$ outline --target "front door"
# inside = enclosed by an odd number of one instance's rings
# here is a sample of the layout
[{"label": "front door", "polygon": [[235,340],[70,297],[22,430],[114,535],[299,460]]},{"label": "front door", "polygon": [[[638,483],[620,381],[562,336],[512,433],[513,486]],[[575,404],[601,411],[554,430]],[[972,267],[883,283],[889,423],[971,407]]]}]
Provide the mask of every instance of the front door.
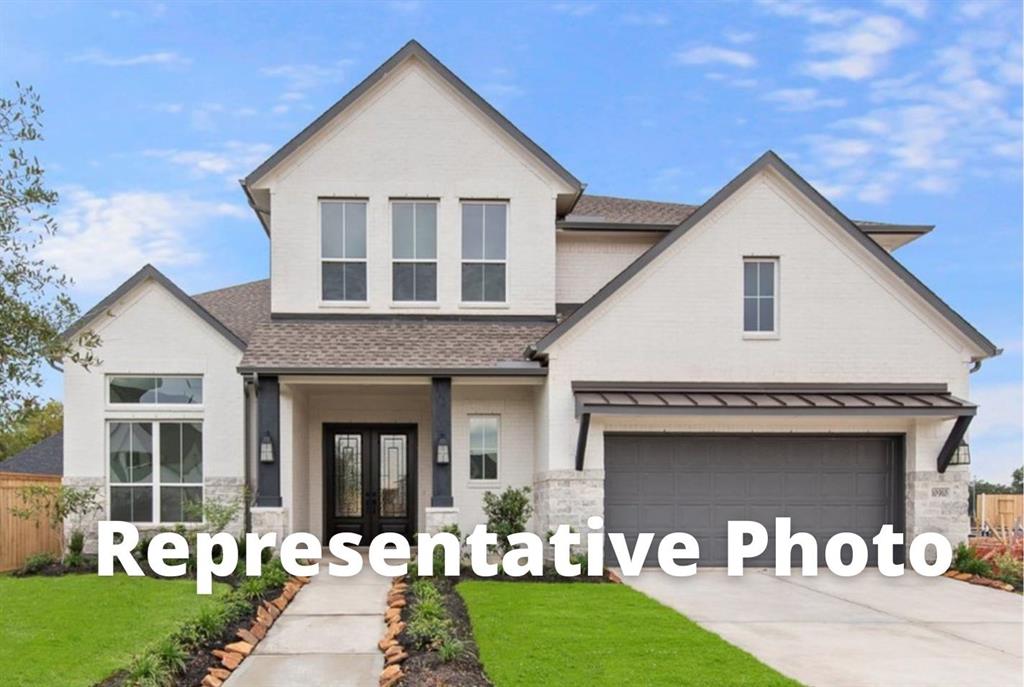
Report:
[{"label": "front door", "polygon": [[325,538],[342,531],[362,534],[364,546],[373,537],[382,532],[398,532],[412,539],[415,508],[415,482],[416,426],[400,425],[345,425],[329,424],[324,426],[324,494]]}]

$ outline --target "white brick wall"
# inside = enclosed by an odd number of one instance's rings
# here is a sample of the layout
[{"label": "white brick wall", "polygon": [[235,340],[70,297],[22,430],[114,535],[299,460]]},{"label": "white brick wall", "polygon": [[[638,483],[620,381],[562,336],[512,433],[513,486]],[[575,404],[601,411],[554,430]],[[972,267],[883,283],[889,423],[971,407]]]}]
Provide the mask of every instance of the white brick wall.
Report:
[{"label": "white brick wall", "polygon": [[500,312],[534,314],[554,313],[555,196],[572,190],[426,68],[414,60],[403,65],[257,185],[271,190],[272,236],[271,247],[272,307],[275,312],[337,312],[343,306],[320,306],[320,246],[319,197],[368,197],[368,310],[376,312],[424,312],[420,309],[394,308],[391,301],[391,216],[389,198],[438,198],[438,305],[432,312],[458,312],[461,295],[461,199],[508,199],[508,306]]},{"label": "white brick wall", "polygon": [[[230,491],[239,490],[245,475],[243,440],[244,398],[242,379],[235,370],[242,353],[218,332],[155,282],[144,282],[109,309],[113,317],[98,317],[94,325],[103,342],[97,354],[102,363],[87,370],[70,363],[64,366],[64,476],[67,484],[103,484],[105,501],[108,470],[107,439],[107,422],[116,419],[158,420],[165,418],[194,418],[203,421],[204,478],[210,495],[225,494],[225,486],[235,485]],[[203,376],[203,407],[181,412],[147,409],[144,405],[132,410],[112,409],[106,403],[107,374],[199,374]]]},{"label": "white brick wall", "polygon": [[585,301],[656,242],[663,235],[650,233],[634,234],[617,233],[613,235],[588,233],[559,232],[556,241],[556,303],[581,303]]}]

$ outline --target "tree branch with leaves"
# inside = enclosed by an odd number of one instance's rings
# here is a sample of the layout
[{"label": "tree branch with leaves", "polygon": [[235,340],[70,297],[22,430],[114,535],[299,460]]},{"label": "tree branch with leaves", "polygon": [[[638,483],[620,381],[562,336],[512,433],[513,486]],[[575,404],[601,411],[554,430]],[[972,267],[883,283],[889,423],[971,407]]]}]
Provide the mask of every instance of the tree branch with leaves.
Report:
[{"label": "tree branch with leaves", "polygon": [[42,140],[41,127],[42,108],[38,94],[31,88],[17,83],[13,97],[0,97],[0,423],[6,423],[26,405],[36,402],[35,390],[42,385],[42,367],[47,364],[59,369],[65,360],[87,367],[97,362],[94,352],[99,344],[99,336],[88,330],[68,341],[61,335],[78,317],[78,309],[67,293],[72,281],[56,267],[37,257],[39,246],[59,230],[51,212],[58,202],[58,193],[45,185],[44,170],[39,160],[27,150]]}]

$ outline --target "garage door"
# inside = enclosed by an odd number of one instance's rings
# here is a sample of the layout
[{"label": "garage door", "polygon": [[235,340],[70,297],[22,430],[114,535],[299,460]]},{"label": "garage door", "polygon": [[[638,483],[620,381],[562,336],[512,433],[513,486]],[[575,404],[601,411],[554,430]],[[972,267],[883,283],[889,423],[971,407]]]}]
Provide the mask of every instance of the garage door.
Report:
[{"label": "garage door", "polygon": [[898,440],[890,437],[761,435],[605,435],[605,506],[606,532],[622,532],[632,545],[638,532],[654,532],[655,542],[647,565],[657,565],[656,544],[667,532],[684,531],[698,538],[701,566],[725,565],[728,520],[755,520],[768,527],[770,542],[765,555],[749,561],[747,565],[774,565],[774,517],[792,517],[793,530],[811,532],[819,541],[819,559],[823,563],[825,541],[838,531],[853,531],[869,541],[886,522],[901,530],[902,500],[893,497],[901,492],[902,458]]}]

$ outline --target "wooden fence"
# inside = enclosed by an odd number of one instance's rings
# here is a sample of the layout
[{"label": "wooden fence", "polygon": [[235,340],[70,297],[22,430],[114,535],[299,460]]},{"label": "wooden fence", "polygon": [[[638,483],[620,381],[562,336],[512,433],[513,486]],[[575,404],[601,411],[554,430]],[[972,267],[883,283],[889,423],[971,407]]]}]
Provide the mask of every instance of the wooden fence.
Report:
[{"label": "wooden fence", "polygon": [[39,521],[17,518],[11,512],[11,508],[24,507],[24,502],[19,492],[22,488],[37,485],[59,487],[61,482],[61,476],[38,475],[0,472],[0,573],[21,567],[27,557],[34,554],[48,552],[59,556],[61,552],[61,540],[59,528],[51,526],[46,516],[40,517]]},{"label": "wooden fence", "polygon": [[1024,516],[1024,494],[978,494],[975,500],[975,521],[977,529],[982,529],[986,524],[991,531],[1011,531],[1021,527]]}]

